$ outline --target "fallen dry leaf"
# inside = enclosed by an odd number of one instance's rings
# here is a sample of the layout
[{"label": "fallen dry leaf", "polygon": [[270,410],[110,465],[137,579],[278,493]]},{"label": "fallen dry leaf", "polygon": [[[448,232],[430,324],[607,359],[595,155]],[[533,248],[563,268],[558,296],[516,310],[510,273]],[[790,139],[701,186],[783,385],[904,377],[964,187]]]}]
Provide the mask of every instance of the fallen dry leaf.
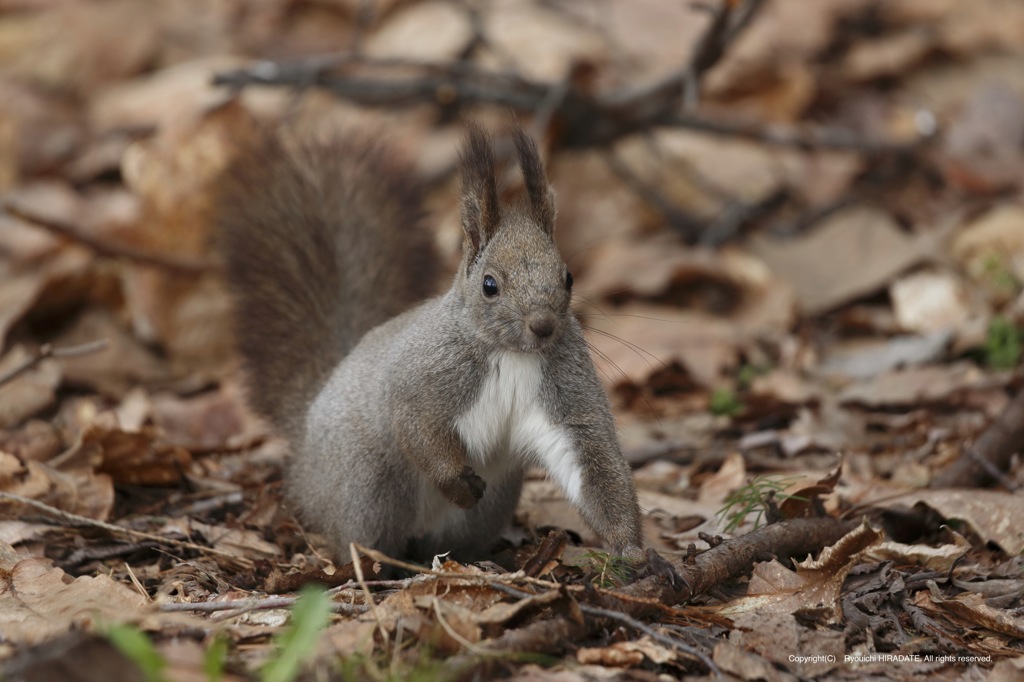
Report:
[{"label": "fallen dry leaf", "polygon": [[[56,392],[61,380],[61,371],[58,363],[52,359],[45,359],[0,386],[0,427],[4,427],[16,425],[53,404],[56,397]],[[17,346],[0,359],[0,376],[22,367],[34,357],[34,352],[23,346]]]},{"label": "fallen dry leaf", "polygon": [[985,541],[997,543],[1008,554],[1017,555],[1024,551],[1024,530],[1019,521],[1024,518],[1024,499],[1019,495],[996,490],[972,489],[967,490],[945,489],[941,490],[918,490],[884,501],[880,506],[924,504],[934,509],[947,519],[957,519],[966,522],[970,529]]},{"label": "fallen dry leaf", "polygon": [[796,571],[791,571],[776,561],[756,564],[748,588],[746,596],[723,605],[718,611],[740,625],[751,625],[766,614],[788,615],[801,611],[813,612],[818,620],[831,625],[841,621],[842,610],[839,600],[843,581],[863,551],[880,543],[883,535],[864,523],[834,545],[824,549],[818,558],[796,563]]},{"label": "fallen dry leaf", "polygon": [[946,330],[928,334],[911,336],[897,336],[885,339],[862,339],[838,342],[825,349],[818,371],[827,375],[838,375],[854,379],[867,379],[897,369],[922,365],[939,360],[944,356],[953,336],[952,331]]},{"label": "fallen dry leaf", "polygon": [[961,328],[976,310],[972,311],[960,280],[950,272],[922,271],[899,278],[890,285],[889,293],[898,323],[905,331],[926,334]]},{"label": "fallen dry leaf", "polygon": [[472,29],[469,16],[459,8],[448,3],[432,0],[405,7],[399,11],[367,40],[366,50],[375,56],[427,60],[438,60],[455,57],[464,47],[470,38]]},{"label": "fallen dry leaf", "polygon": [[922,592],[921,596],[927,594],[932,603],[948,613],[959,623],[970,628],[981,627],[1017,639],[1024,639],[1024,619],[1008,610],[994,608],[986,604],[983,596],[975,593],[965,593],[950,599],[945,598],[934,581],[928,581],[928,593]]},{"label": "fallen dry leaf", "polygon": [[646,636],[634,641],[615,642],[606,647],[592,648],[583,647],[578,650],[576,656],[578,662],[585,665],[594,664],[618,667],[632,667],[639,666],[645,658],[656,664],[663,664],[676,660],[675,652],[657,643]]},{"label": "fallen dry leaf", "polygon": [[764,261],[776,276],[792,285],[804,314],[810,315],[825,312],[839,305],[884,289],[893,278],[913,265],[929,259],[935,249],[932,236],[926,233],[918,237],[906,236],[890,215],[877,209],[855,208],[841,211],[823,221],[810,235],[789,241],[770,240],[757,236],[749,243],[753,253]]},{"label": "fallen dry leaf", "polygon": [[894,561],[904,564],[913,564],[937,571],[947,571],[972,548],[971,544],[962,536],[954,531],[950,531],[954,539],[954,543],[933,547],[926,545],[909,545],[887,540],[867,549],[862,558],[868,561]]},{"label": "fallen dry leaf", "polygon": [[1024,280],[1024,207],[1014,204],[1003,204],[993,208],[963,227],[956,236],[951,247],[952,254],[968,274],[985,285],[993,294],[1005,299],[1013,290],[1001,275],[1000,271],[1012,273],[1019,282]]},{"label": "fallen dry leaf", "polygon": [[[837,668],[846,650],[842,633],[829,629],[817,629],[803,625],[792,614],[772,611],[758,617],[751,613],[732,617],[736,627],[730,632],[729,643],[759,655],[783,669],[791,671],[802,677],[816,677]],[[815,652],[804,660],[805,652]]]},{"label": "fallen dry leaf", "polygon": [[951,364],[921,367],[889,372],[849,385],[839,393],[842,403],[856,403],[871,407],[915,405],[952,399],[960,391],[984,385],[987,380],[986,376],[974,363],[956,362]]},{"label": "fallen dry leaf", "polygon": [[105,637],[73,631],[65,635],[58,636],[54,639],[25,649],[22,656],[3,668],[7,680],[59,680],[63,682],[107,682],[112,679],[121,682],[145,682],[144,674],[137,664],[115,647],[113,643]]},{"label": "fallen dry leaf", "polygon": [[248,529],[209,525],[190,519],[188,525],[190,529],[202,535],[210,545],[219,550],[235,556],[262,559],[277,557],[281,554],[281,547],[264,540],[259,532]]},{"label": "fallen dry leaf", "polygon": [[646,385],[653,375],[671,371],[673,363],[678,363],[693,380],[704,386],[714,386],[726,371],[737,365],[739,337],[734,326],[722,319],[704,314],[688,312],[669,307],[632,304],[601,313],[586,320],[587,338],[600,374],[607,385]]},{"label": "fallen dry leaf", "polygon": [[779,670],[767,659],[747,651],[740,647],[728,641],[723,641],[716,644],[713,652],[714,662],[725,672],[735,676],[742,680],[763,680],[767,682],[788,682],[793,678],[788,674]]},{"label": "fallen dry leaf", "polygon": [[23,644],[32,644],[42,642],[75,628],[91,628],[99,622],[123,622],[142,615],[148,601],[133,590],[105,575],[72,578],[46,560],[38,558],[24,558],[12,566],[4,566],[0,572],[0,633],[5,641]]}]

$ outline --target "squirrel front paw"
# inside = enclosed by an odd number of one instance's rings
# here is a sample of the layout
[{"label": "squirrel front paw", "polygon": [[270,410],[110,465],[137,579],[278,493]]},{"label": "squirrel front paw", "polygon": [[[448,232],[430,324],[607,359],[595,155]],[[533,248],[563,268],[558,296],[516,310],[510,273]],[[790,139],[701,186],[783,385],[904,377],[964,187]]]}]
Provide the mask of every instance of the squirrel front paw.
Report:
[{"label": "squirrel front paw", "polygon": [[[677,589],[688,587],[687,582],[680,574],[675,566],[652,548],[648,548],[640,560],[635,562],[636,572],[633,580],[638,580],[650,576],[657,576],[669,584],[672,588]],[[640,548],[634,548],[634,557]]]},{"label": "squirrel front paw", "polygon": [[441,486],[442,493],[454,504],[466,510],[476,505],[483,496],[487,484],[470,466],[464,466],[458,477],[448,481]]}]

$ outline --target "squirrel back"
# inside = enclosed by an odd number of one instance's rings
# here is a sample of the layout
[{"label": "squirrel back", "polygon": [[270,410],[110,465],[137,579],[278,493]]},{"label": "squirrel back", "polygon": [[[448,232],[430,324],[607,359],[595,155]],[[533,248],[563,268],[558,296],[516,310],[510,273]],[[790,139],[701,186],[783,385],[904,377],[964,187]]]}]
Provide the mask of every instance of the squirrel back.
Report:
[{"label": "squirrel back", "polygon": [[218,248],[225,262],[229,286],[235,299],[234,333],[247,373],[250,405],[286,437],[293,438],[301,426],[309,404],[334,369],[368,331],[434,293],[440,262],[431,233],[424,227],[421,191],[409,167],[394,159],[384,146],[352,133],[330,133],[319,137],[286,129],[265,132],[230,164],[219,187],[217,219]]}]

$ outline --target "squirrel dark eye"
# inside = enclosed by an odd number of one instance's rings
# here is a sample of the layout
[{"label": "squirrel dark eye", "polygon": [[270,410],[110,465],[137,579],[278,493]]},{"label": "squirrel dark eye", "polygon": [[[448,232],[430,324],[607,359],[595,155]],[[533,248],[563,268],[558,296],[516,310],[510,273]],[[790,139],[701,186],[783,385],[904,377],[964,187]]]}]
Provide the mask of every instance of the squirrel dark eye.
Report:
[{"label": "squirrel dark eye", "polygon": [[571,272],[567,272],[566,277],[565,284],[566,290],[570,290],[573,285],[573,276]]},{"label": "squirrel dark eye", "polygon": [[485,275],[483,282],[483,292],[485,296],[490,297],[496,296],[499,292],[497,282],[493,276],[489,275]]}]

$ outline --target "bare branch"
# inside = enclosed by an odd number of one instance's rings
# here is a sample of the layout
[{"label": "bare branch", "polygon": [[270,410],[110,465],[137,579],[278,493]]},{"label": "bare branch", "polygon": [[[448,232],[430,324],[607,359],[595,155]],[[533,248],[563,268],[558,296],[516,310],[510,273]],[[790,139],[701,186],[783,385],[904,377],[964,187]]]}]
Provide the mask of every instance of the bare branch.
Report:
[{"label": "bare branch", "polygon": [[54,348],[49,344],[45,344],[39,347],[36,352],[20,364],[0,376],[0,386],[6,384],[34,367],[44,359],[51,358],[75,357],[101,351],[108,346],[108,340],[101,339],[74,346],[59,348]]},{"label": "bare branch", "polygon": [[970,447],[966,448],[958,459],[938,474],[932,482],[932,488],[955,487],[975,487],[997,481],[1013,492],[1018,486],[1003,473],[1008,468],[1013,454],[1024,451],[1024,388],[1007,405],[1002,412]]},{"label": "bare branch", "polygon": [[105,242],[82,232],[73,226],[56,219],[44,217],[9,201],[0,203],[0,208],[18,219],[85,246],[101,256],[126,259],[141,264],[188,273],[195,273],[208,271],[216,267],[213,262],[173,256],[141,250],[127,245]]},{"label": "bare branch", "polygon": [[[74,528],[94,528],[105,532],[115,537],[125,537],[134,540],[147,540],[163,545],[168,545],[230,560],[234,565],[251,568],[253,563],[250,559],[212,548],[151,533],[130,529],[58,509],[36,500],[5,492],[0,492],[0,503],[11,503],[29,508],[39,512],[47,521],[55,521],[59,525]],[[25,515],[19,515],[20,519],[25,520]]]}]

